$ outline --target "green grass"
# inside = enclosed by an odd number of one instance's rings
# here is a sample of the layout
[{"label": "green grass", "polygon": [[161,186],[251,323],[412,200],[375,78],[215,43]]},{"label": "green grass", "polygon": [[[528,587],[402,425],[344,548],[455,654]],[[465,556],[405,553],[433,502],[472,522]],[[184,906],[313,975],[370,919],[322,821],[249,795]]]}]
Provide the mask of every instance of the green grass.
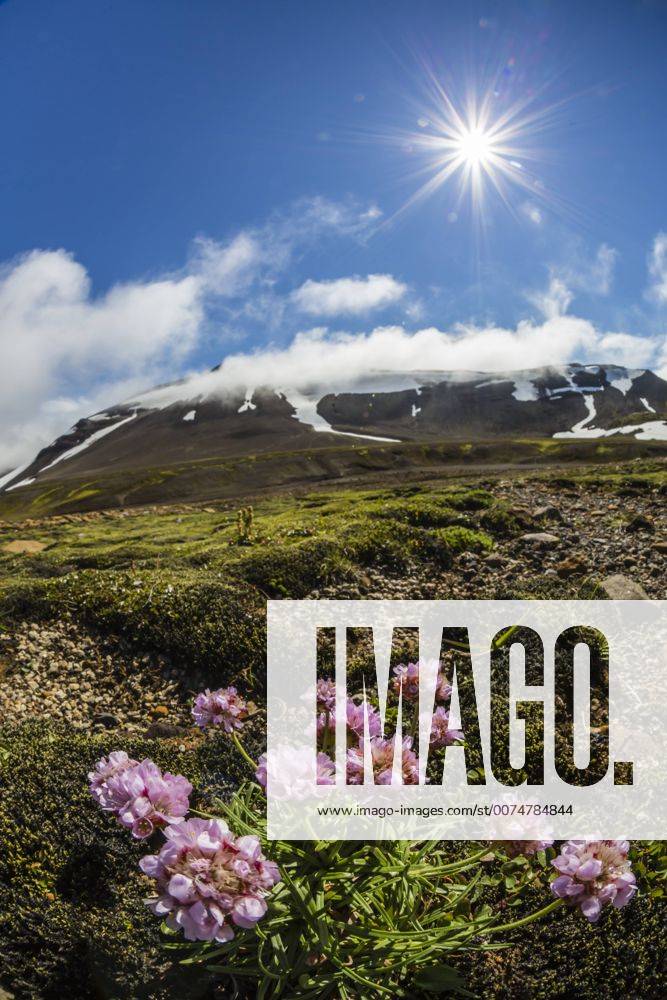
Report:
[{"label": "green grass", "polygon": [[[98,628],[125,635],[143,647],[163,651],[180,664],[201,669],[214,682],[227,683],[244,671],[262,676],[266,597],[302,597],[327,585],[345,581],[357,583],[371,567],[393,574],[408,573],[416,562],[446,569],[461,551],[482,552],[492,547],[492,538],[479,527],[479,519],[496,509],[491,494],[459,484],[447,488],[386,491],[349,491],[267,499],[254,509],[251,528],[240,533],[236,508],[222,505],[152,509],[53,518],[22,526],[20,533],[7,523],[0,527],[0,621],[68,616]],[[2,552],[2,546],[17,537],[44,542],[47,548],[35,556]]]},{"label": "green grass", "polygon": [[[251,540],[239,537],[235,505],[193,506],[90,514],[71,518],[51,518],[16,529],[11,523],[0,524],[0,587],[33,577],[56,576],[76,570],[154,570],[205,573],[245,579],[259,587],[285,593],[317,585],[374,564],[403,570],[410,558],[432,558],[447,563],[447,551],[460,552],[469,541],[472,548],[479,548],[480,538],[446,528],[477,530],[480,507],[486,515],[494,509],[493,496],[482,490],[459,486],[425,491],[406,498],[402,487],[394,491],[352,491],[266,499],[255,507]],[[19,537],[43,542],[48,547],[37,556],[13,555],[2,551],[3,545]],[[284,562],[294,564],[289,575]]]},{"label": "green grass", "polygon": [[462,470],[483,471],[486,466],[513,469],[530,466],[547,469],[555,465],[577,468],[587,464],[602,468],[615,462],[660,461],[666,453],[664,442],[639,441],[625,437],[600,442],[545,439],[495,439],[471,442],[459,441],[408,442],[364,446],[356,443],[294,452],[266,452],[241,456],[222,456],[159,467],[136,469],[106,470],[93,480],[83,477],[59,480],[38,480],[25,488],[0,495],[0,519],[15,520],[55,513],[69,513],[123,506],[135,506],[226,498],[234,499],[312,484],[347,482],[363,486],[382,477],[400,478],[460,475]]}]

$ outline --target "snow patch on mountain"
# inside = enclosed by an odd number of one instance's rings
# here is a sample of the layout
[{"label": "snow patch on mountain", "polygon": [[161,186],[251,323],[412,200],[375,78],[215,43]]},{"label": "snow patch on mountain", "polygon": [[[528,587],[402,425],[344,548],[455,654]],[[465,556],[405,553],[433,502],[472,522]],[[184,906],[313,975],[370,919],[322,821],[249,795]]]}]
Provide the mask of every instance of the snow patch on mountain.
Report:
[{"label": "snow patch on mountain", "polygon": [[634,433],[636,438],[640,440],[667,440],[667,421],[650,421],[645,423],[624,425],[608,429],[592,427],[590,425],[597,415],[593,395],[585,395],[584,400],[587,410],[587,416],[573,426],[570,431],[558,432],[553,435],[554,438],[565,439],[576,439],[609,437],[618,434],[628,435]]},{"label": "snow patch on mountain", "polygon": [[358,438],[388,443],[401,443],[399,439],[336,430],[319,414],[317,407],[319,399],[307,396],[294,390],[289,390],[289,394],[285,392],[280,393],[295,408],[294,418],[301,422],[309,425],[317,432],[323,432],[348,437]]}]

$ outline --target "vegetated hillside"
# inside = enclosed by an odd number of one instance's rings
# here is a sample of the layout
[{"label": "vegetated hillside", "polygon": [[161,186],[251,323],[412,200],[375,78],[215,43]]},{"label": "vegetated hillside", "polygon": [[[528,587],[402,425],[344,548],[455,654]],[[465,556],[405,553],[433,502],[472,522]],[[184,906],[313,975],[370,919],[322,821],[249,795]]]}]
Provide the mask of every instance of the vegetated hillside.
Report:
[{"label": "vegetated hillside", "polygon": [[220,370],[159,388],[81,420],[28,463],[0,477],[0,514],[30,509],[34,512],[248,494],[272,486],[361,476],[374,471],[397,471],[446,463],[541,461],[545,458],[583,455],[642,454],[667,448],[667,382],[647,370],[631,371],[614,365],[568,366],[507,373],[439,372],[379,373],[341,385],[321,383],[308,389],[234,387]]},{"label": "vegetated hillside", "polygon": [[78,475],[53,481],[38,479],[20,488],[0,493],[0,520],[15,520],[104,509],[221,500],[239,500],[278,493],[303,492],[324,486],[338,488],[371,486],[375,484],[427,483],[445,476],[455,477],[467,474],[488,474],[513,470],[521,476],[539,468],[580,467],[592,463],[604,466],[630,461],[654,461],[659,467],[667,458],[667,442],[637,440],[624,436],[599,440],[529,439],[395,444],[362,443],[325,448],[211,459],[132,469],[117,469],[114,465],[89,475]]}]

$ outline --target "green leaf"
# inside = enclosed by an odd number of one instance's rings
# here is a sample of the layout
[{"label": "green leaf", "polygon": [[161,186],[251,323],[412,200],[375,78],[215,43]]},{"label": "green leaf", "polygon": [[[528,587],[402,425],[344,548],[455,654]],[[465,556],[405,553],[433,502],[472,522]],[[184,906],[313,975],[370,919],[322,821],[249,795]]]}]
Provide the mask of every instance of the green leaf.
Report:
[{"label": "green leaf", "polygon": [[436,993],[452,992],[461,996],[473,998],[474,994],[465,989],[464,982],[456,970],[446,965],[438,965],[423,969],[413,982],[415,986],[427,992]]}]

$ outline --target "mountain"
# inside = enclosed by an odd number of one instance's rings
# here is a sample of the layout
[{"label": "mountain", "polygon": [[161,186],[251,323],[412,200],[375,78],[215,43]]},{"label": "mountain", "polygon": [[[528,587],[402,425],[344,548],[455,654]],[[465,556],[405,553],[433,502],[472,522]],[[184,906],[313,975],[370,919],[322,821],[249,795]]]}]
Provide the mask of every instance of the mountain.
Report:
[{"label": "mountain", "polygon": [[343,445],[357,450],[408,443],[511,441],[529,438],[588,439],[621,437],[637,441],[667,441],[667,382],[649,370],[632,370],[612,365],[570,365],[504,373],[419,371],[399,374],[378,371],[362,378],[337,378],[327,382],[325,353],[319,383],[297,388],[234,387],[223,368],[159,387],[82,420],[38,454],[32,461],[0,478],[0,492],[7,494],[39,486],[92,482],[112,474],[117,483],[147,469],[167,471],[189,463],[232,462],[281,455],[287,463],[291,454],[326,462]]}]

